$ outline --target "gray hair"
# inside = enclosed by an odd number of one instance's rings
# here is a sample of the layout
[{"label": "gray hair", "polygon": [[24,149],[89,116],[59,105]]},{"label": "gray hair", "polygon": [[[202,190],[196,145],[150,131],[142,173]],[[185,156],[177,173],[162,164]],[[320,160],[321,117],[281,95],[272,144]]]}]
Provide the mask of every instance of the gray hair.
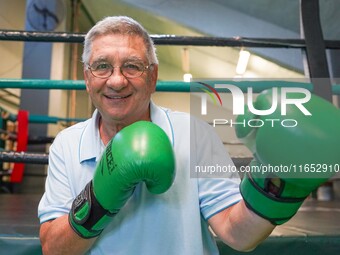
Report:
[{"label": "gray hair", "polygon": [[109,34],[134,35],[140,36],[143,40],[145,44],[147,51],[147,57],[150,65],[152,63],[158,64],[158,60],[156,54],[156,49],[153,41],[148,33],[143,26],[133,19],[129,17],[123,16],[111,16],[103,19],[96,23],[88,32],[85,37],[84,46],[82,57],[82,63],[88,63],[91,54],[92,42],[97,36]]}]

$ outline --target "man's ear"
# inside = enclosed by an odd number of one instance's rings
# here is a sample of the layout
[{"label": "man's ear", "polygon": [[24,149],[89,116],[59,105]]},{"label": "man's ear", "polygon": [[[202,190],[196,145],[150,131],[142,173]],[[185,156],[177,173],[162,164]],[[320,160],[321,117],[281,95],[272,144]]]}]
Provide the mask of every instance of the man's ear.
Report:
[{"label": "man's ear", "polygon": [[85,69],[83,69],[83,74],[86,87],[86,91],[89,92],[89,88],[88,84],[89,82],[88,71]]},{"label": "man's ear", "polygon": [[154,64],[151,68],[150,82],[152,87],[152,93],[156,91],[156,86],[158,78],[158,64]]}]

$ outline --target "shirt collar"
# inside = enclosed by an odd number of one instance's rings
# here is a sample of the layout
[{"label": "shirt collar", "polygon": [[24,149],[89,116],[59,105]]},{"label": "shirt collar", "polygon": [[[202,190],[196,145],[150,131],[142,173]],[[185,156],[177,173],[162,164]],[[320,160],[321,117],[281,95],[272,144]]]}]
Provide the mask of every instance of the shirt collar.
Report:
[{"label": "shirt collar", "polygon": [[[93,160],[98,161],[105,147],[100,137],[99,128],[99,121],[100,113],[96,109],[93,114],[85,128],[81,137],[80,145],[79,149],[80,155],[80,163],[87,160]],[[159,126],[167,135],[172,145],[174,146],[174,136],[172,127],[170,119],[168,114],[169,110],[165,108],[157,106],[151,100],[150,105],[150,109],[151,121],[155,124]]]},{"label": "shirt collar", "polygon": [[87,160],[93,160],[98,161],[105,147],[100,137],[99,128],[99,124],[98,126],[100,115],[98,111],[99,110],[95,110],[92,116],[89,120],[88,124],[83,131],[80,142],[79,146],[80,156],[80,163]]},{"label": "shirt collar", "polygon": [[151,100],[150,105],[150,109],[151,121],[155,124],[162,128],[169,138],[172,145],[173,147],[174,145],[174,134],[169,115],[169,109],[168,109],[155,105]]}]

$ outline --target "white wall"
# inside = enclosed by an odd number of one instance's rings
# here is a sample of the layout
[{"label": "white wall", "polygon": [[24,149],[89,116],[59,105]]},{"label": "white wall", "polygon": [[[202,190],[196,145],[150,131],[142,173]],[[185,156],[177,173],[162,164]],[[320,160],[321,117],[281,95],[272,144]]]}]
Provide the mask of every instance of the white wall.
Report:
[{"label": "white wall", "polygon": [[[0,65],[0,78],[21,78],[22,70],[23,46],[23,42],[9,41],[0,41],[0,54],[1,58]],[[25,8],[26,0],[2,0],[0,3],[0,30],[24,30],[25,18]],[[16,111],[16,107],[11,104],[7,104],[6,102],[1,101],[1,106],[10,111]],[[20,90],[16,89],[8,89],[9,92],[13,93],[18,96],[20,96]],[[19,101],[13,97],[6,97],[6,99],[14,103],[18,105]],[[2,96],[6,93],[0,92]]]}]

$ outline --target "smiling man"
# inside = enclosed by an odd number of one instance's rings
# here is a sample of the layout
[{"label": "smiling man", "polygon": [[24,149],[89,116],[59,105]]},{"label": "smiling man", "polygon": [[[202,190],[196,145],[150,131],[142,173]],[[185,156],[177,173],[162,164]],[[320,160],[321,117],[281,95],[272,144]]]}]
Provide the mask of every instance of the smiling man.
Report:
[{"label": "smiling man", "polygon": [[[104,138],[111,138],[123,127],[128,125],[138,120],[150,120],[150,113],[149,106],[151,94],[155,91],[158,70],[157,59],[147,54],[147,49],[143,38],[135,35],[132,36],[123,34],[110,34],[99,36],[94,39],[91,46],[91,56],[84,54],[84,61],[86,68],[84,73],[86,86],[93,103],[100,113],[102,117],[102,121],[100,124],[100,129]],[[109,141],[104,139],[104,143]]]},{"label": "smiling man", "polygon": [[219,138],[207,123],[192,118],[187,114],[162,108],[154,104],[150,99],[156,85],[158,69],[158,63],[153,42],[148,34],[140,24],[128,17],[107,17],[96,24],[86,35],[83,56],[85,82],[87,90],[96,109],[90,119],[66,129],[59,133],[50,149],[48,173],[45,192],[39,204],[38,213],[41,222],[40,237],[44,254],[137,254],[170,254],[183,255],[218,254],[218,248],[208,226],[228,245],[239,250],[251,250],[271,233],[274,227],[269,221],[259,216],[247,207],[241,197],[239,189],[240,180],[237,173],[227,173],[224,178],[190,178],[190,165],[234,165]]}]

